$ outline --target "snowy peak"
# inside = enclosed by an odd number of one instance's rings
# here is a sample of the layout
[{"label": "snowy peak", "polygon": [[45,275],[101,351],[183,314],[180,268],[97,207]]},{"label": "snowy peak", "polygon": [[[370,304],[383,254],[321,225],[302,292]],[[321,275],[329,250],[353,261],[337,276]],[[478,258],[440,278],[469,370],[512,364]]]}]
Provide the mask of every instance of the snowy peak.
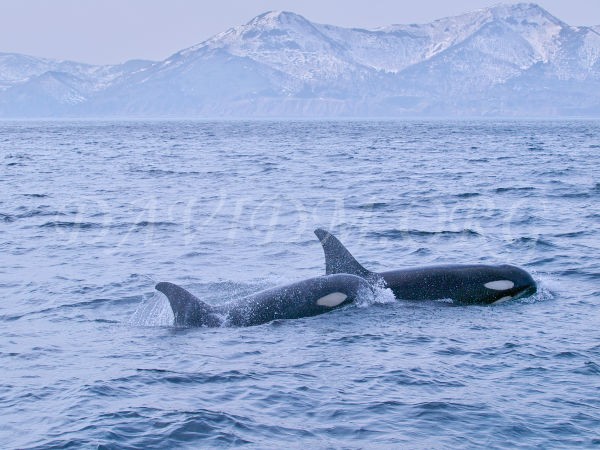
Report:
[{"label": "snowy peak", "polygon": [[207,41],[192,48],[197,49],[204,47],[217,48],[236,48],[274,50],[284,48],[299,49],[303,43],[315,40],[314,36],[318,31],[311,22],[299,15],[290,12],[280,11],[272,11],[259,15],[244,25],[238,26],[217,35]]},{"label": "snowy peak", "polygon": [[292,12],[284,11],[269,11],[258,16],[253,19],[244,26],[251,28],[269,30],[281,28],[295,28],[312,27],[312,24],[302,16]]},{"label": "snowy peak", "polygon": [[233,56],[246,57],[284,73],[296,79],[305,81],[312,80],[338,78],[347,72],[356,70],[356,63],[345,56],[343,46],[322,33],[315,25],[300,15],[283,11],[272,11],[257,16],[245,25],[235,27],[183,52],[182,55],[187,56],[204,55],[207,51],[222,50]]},{"label": "snowy peak", "polygon": [[57,70],[62,63],[42,58],[37,58],[30,56],[11,53],[0,53],[0,90],[25,82],[32,77],[40,75],[48,71]]},{"label": "snowy peak", "polygon": [[223,36],[225,39],[233,37],[247,41],[260,40],[266,43],[275,44],[277,40],[283,41],[301,38],[312,34],[316,31],[312,23],[303,17],[297,14],[285,11],[272,11],[259,15],[246,24],[235,28]]},{"label": "snowy peak", "polygon": [[24,55],[8,53],[0,53],[0,90],[16,86],[25,83],[33,78],[41,76],[48,72],[62,73],[84,79],[89,78],[88,82],[97,81],[101,86],[123,75],[152,65],[153,61],[139,60],[132,60],[119,65],[107,66],[97,66],[69,61],[60,61]]},{"label": "snowy peak", "polygon": [[519,3],[517,4],[501,4],[488,8],[487,11],[496,19],[508,21],[510,23],[519,23],[529,25],[545,26],[550,24],[563,26],[566,24],[535,3]]},{"label": "snowy peak", "polygon": [[527,40],[536,53],[539,61],[548,62],[558,50],[558,39],[560,32],[569,26],[558,19],[536,4],[528,3],[522,3],[513,5],[500,5],[490,8],[490,12],[493,18],[506,24],[514,31]]},{"label": "snowy peak", "polygon": [[556,39],[559,34],[567,25],[534,3],[519,3],[509,5],[503,4],[481,9],[461,15],[436,20],[428,24],[418,25],[396,25],[382,29],[389,32],[407,32],[428,40],[427,50],[424,58],[430,58],[466,40],[491,23],[497,23],[501,24],[497,29],[510,29],[524,38],[535,51],[537,61],[548,61],[556,50]]}]

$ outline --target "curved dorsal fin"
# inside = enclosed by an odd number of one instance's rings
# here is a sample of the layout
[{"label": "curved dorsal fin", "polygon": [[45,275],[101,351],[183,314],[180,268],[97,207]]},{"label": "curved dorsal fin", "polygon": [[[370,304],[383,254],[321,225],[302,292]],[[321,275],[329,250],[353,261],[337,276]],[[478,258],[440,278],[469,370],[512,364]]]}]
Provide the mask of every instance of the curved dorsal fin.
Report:
[{"label": "curved dorsal fin", "polygon": [[177,326],[219,326],[218,320],[211,307],[180,286],[167,282],[161,282],[155,285],[155,289],[164,294],[167,298],[169,302],[175,318],[174,324]]},{"label": "curved dorsal fin", "polygon": [[316,229],[314,232],[319,239],[322,245],[325,254],[326,270],[326,275],[342,273],[346,273],[359,276],[365,278],[371,278],[374,274],[365,268],[358,262],[338,239],[327,231],[323,229]]}]

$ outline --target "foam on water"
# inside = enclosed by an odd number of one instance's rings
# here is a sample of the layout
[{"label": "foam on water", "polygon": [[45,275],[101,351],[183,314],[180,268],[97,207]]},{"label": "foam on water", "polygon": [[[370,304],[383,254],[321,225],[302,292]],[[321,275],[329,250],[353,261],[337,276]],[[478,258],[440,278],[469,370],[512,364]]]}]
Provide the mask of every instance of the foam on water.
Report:
[{"label": "foam on water", "polygon": [[396,299],[391,289],[387,288],[382,278],[374,282],[371,289],[362,289],[355,304],[359,307],[368,307],[377,304],[381,304],[392,303],[396,301]]},{"label": "foam on water", "polygon": [[128,323],[133,326],[172,326],[174,321],[174,316],[168,301],[165,296],[155,291],[153,294],[145,297],[133,313]]}]

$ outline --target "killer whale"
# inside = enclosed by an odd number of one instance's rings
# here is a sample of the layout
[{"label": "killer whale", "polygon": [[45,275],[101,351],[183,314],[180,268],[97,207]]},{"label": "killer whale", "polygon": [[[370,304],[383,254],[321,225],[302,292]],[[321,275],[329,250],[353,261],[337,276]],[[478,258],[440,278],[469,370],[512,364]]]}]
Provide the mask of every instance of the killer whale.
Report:
[{"label": "killer whale", "polygon": [[184,327],[253,326],[279,319],[293,319],[318,315],[356,301],[359,297],[373,292],[371,285],[363,278],[349,274],[333,274],[303,280],[292,284],[272,288],[247,296],[224,305],[215,306],[207,304],[183,288],[173,283],[163,282],[156,284],[155,288],[167,297],[175,318],[174,325]]},{"label": "killer whale", "polygon": [[379,273],[372,272],[363,267],[337,238],[323,229],[316,229],[315,233],[321,242],[325,256],[327,274],[345,273],[353,274],[374,282],[383,281],[385,287],[391,289],[397,299],[408,300],[434,300],[449,299],[456,304],[490,304],[501,303],[511,299],[529,296],[536,292],[536,284],[531,275],[522,269],[511,265],[444,265],[393,270]]}]

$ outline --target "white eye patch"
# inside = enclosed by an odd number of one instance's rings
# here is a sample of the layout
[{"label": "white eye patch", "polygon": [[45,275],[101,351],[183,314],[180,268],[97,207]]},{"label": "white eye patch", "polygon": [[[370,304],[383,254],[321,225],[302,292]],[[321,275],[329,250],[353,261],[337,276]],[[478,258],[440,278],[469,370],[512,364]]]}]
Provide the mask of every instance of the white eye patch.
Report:
[{"label": "white eye patch", "polygon": [[343,302],[347,298],[346,294],[339,292],[335,292],[322,297],[317,300],[316,304],[320,306],[333,307],[337,306]]},{"label": "white eye patch", "polygon": [[501,291],[502,290],[506,290],[510,289],[514,287],[514,282],[513,282],[509,280],[495,280],[497,281],[492,281],[484,284],[485,287],[489,289]]}]

